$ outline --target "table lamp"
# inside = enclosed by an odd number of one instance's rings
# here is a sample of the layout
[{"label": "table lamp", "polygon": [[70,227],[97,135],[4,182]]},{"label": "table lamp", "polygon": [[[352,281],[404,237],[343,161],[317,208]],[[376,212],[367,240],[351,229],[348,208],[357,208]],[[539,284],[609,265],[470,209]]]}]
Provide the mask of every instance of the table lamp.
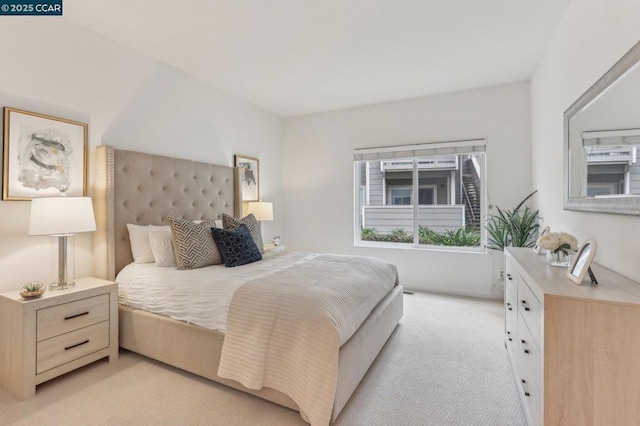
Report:
[{"label": "table lamp", "polygon": [[91,197],[68,197],[62,196],[47,198],[36,198],[32,199],[28,235],[50,235],[57,238],[57,260],[58,264],[57,281],[48,288],[55,290],[61,290],[76,285],[73,276],[69,279],[68,274],[73,273],[74,259],[74,252],[69,257],[67,248],[68,238],[77,233],[86,232],[92,232],[96,230],[96,226]]},{"label": "table lamp", "polygon": [[247,209],[247,214],[253,214],[260,223],[260,229],[262,235],[262,221],[273,221],[273,206],[271,202],[256,201],[258,202],[248,202]]}]

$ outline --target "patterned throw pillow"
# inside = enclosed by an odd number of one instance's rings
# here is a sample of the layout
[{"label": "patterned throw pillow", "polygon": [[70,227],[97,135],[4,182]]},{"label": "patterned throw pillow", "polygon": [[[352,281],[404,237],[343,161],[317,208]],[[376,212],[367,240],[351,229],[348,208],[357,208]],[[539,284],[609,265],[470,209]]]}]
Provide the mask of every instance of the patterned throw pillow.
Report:
[{"label": "patterned throw pillow", "polygon": [[221,254],[213,239],[210,229],[215,226],[214,220],[207,220],[197,223],[187,220],[170,217],[168,218],[175,247],[177,265],[178,269],[196,269],[206,266],[220,264],[224,262]]},{"label": "patterned throw pillow", "polygon": [[242,224],[235,230],[228,230],[216,228],[212,228],[212,235],[224,259],[224,262],[227,267],[239,266],[261,260],[262,256],[247,226]]},{"label": "patterned throw pillow", "polygon": [[253,214],[250,214],[245,217],[241,219],[236,218],[227,214],[223,214],[223,228],[229,230],[233,230],[237,229],[244,224],[247,226],[260,252],[260,253],[264,253],[264,246],[259,223]]}]

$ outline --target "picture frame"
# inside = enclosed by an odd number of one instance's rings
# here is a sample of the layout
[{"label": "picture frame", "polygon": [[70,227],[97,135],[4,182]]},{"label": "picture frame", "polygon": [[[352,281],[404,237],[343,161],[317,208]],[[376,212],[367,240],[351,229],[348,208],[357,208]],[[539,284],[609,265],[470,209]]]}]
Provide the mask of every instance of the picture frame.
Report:
[{"label": "picture frame", "polygon": [[259,201],[259,159],[242,155],[234,155],[234,159],[235,167],[239,168],[240,182],[240,187],[242,199],[242,202]]},{"label": "picture frame", "polygon": [[69,196],[87,196],[88,125],[84,123],[9,107],[4,107],[4,124],[2,194],[2,200],[29,200],[40,197]]},{"label": "picture frame", "polygon": [[[597,249],[597,243],[593,240],[586,240],[575,256],[571,264],[567,273],[567,277],[573,282],[578,285],[581,285],[585,276],[589,270]],[[595,276],[594,278],[591,273],[592,281],[595,281]]]},{"label": "picture frame", "polygon": [[[549,226],[545,226],[539,234],[539,235],[538,239],[544,235],[550,232],[550,228]],[[536,243],[534,246],[533,251],[538,255],[542,253],[542,249],[541,248],[537,243],[537,240]]]}]

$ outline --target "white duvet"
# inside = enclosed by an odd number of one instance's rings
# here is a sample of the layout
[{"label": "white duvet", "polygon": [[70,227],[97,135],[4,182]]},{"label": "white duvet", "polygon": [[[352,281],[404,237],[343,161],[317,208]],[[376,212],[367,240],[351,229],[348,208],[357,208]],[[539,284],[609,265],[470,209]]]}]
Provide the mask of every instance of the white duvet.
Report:
[{"label": "white duvet", "polygon": [[124,305],[162,315],[222,332],[226,331],[228,311],[235,291],[244,284],[255,279],[279,272],[296,264],[315,258],[318,254],[289,252],[265,253],[263,260],[238,267],[229,268],[224,265],[211,266],[193,270],[179,270],[174,267],[159,267],[152,263],[133,263],[126,266],[116,277],[119,287],[119,302]]}]

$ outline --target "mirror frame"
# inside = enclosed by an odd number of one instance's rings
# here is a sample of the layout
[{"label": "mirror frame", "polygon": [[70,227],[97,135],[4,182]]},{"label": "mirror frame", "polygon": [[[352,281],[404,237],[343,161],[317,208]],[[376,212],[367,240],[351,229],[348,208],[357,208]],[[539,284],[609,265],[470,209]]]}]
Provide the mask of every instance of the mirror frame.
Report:
[{"label": "mirror frame", "polygon": [[564,210],[631,215],[640,215],[640,197],[601,198],[569,197],[569,126],[571,118],[584,109],[620,78],[640,61],[640,42],[638,42],[577,100],[564,112],[564,170]]}]

